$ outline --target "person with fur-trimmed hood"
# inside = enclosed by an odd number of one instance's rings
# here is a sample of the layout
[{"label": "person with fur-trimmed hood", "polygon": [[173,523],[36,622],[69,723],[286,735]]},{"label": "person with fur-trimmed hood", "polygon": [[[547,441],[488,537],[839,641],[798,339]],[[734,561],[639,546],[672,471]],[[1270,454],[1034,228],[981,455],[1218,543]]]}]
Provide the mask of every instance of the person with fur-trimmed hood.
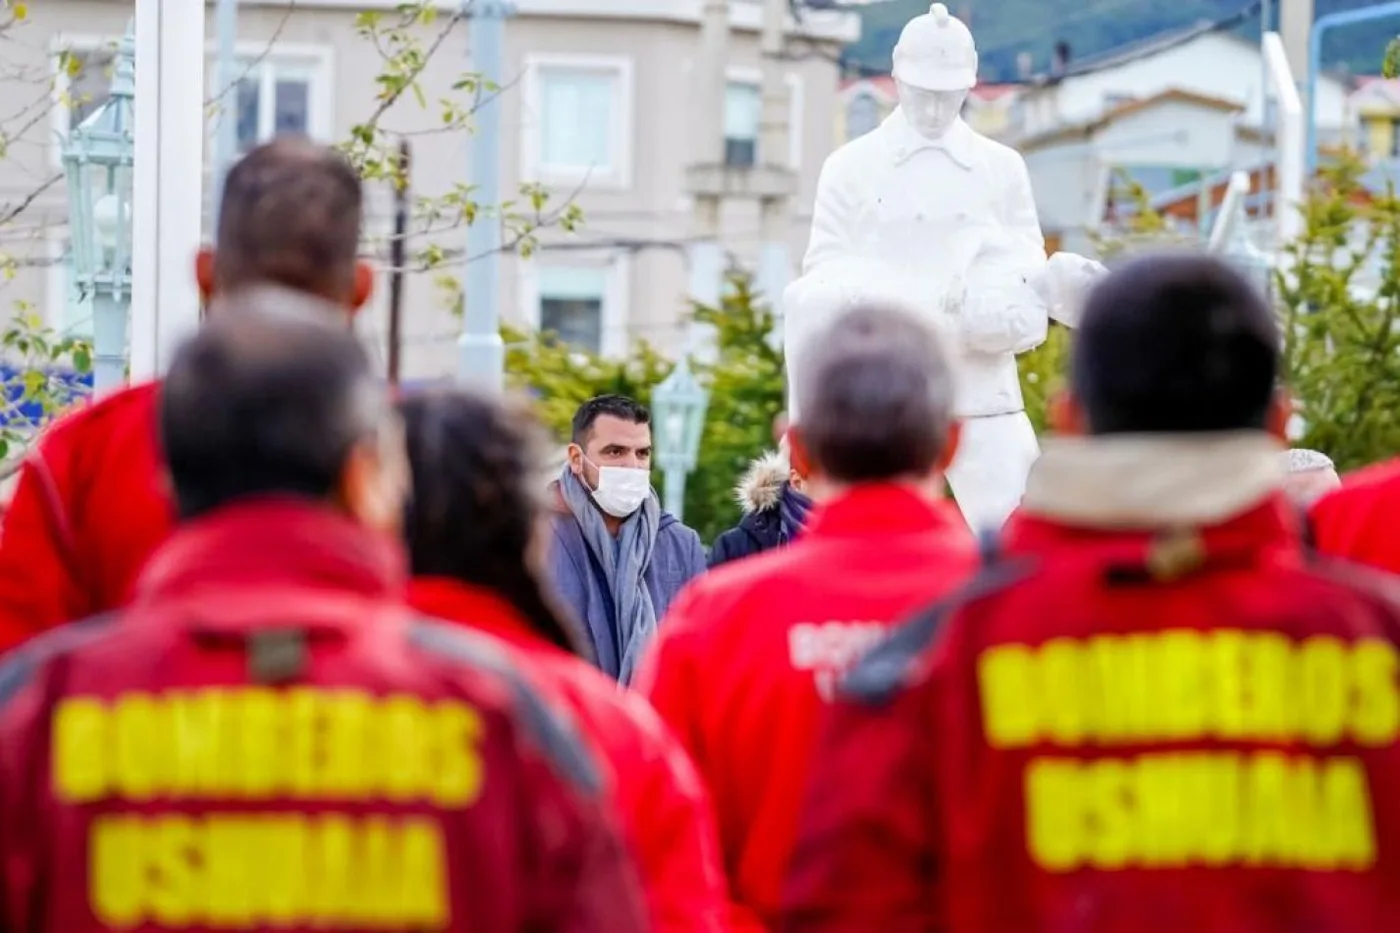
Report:
[{"label": "person with fur-trimmed hood", "polygon": [[739,524],[716,538],[709,555],[709,568],[787,544],[795,537],[805,523],[813,501],[806,495],[804,475],[790,459],[789,449],[785,438],[776,452],[770,452],[753,461],[735,489],[735,495],[744,512]]}]

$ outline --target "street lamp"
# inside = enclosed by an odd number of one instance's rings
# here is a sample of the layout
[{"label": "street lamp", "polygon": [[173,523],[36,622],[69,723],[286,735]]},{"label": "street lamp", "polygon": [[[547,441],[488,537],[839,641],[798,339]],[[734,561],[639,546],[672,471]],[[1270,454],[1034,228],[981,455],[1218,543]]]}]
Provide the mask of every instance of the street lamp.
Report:
[{"label": "street lamp", "polygon": [[127,336],[132,277],[131,241],[134,140],[135,39],[133,26],[121,41],[116,54],[109,99],[68,134],[62,156],[68,191],[71,256],[77,286],[92,299],[94,344],[94,392],[100,392],[119,386],[125,382]]},{"label": "street lamp", "polygon": [[657,433],[654,439],[656,460],[664,475],[664,500],[666,510],[678,518],[682,518],[687,475],[696,468],[709,394],[691,373],[688,360],[683,357],[667,378],[653,388],[652,406]]}]

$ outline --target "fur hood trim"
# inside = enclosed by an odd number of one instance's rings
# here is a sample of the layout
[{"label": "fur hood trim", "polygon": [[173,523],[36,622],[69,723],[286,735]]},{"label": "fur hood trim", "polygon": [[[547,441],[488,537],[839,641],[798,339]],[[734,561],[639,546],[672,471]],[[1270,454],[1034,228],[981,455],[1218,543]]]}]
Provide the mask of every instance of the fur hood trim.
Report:
[{"label": "fur hood trim", "polygon": [[735,489],[735,497],[746,515],[776,508],[780,502],[784,485],[789,478],[789,459],[780,452],[770,452],[753,461]]}]

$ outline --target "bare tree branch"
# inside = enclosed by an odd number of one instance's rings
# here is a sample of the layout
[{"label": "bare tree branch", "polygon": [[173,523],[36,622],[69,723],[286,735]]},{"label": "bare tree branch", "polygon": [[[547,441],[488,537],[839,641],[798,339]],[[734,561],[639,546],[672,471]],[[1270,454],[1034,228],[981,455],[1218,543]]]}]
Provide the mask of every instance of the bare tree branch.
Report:
[{"label": "bare tree branch", "polygon": [[64,175],[61,171],[52,175],[23,198],[12,206],[8,204],[0,208],[0,226],[8,223],[20,214],[36,201],[43,193],[63,179]]}]

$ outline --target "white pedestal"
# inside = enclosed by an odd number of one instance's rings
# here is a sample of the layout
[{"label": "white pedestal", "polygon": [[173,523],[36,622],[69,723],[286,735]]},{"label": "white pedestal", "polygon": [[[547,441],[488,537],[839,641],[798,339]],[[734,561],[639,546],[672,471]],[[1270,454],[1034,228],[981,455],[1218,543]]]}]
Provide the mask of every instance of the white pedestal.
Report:
[{"label": "white pedestal", "polygon": [[136,0],[136,75],[132,321],[130,370],[132,383],[158,377],[169,364],[176,347],[198,327],[200,304],[193,262],[201,240],[205,75],[205,3],[186,0]]}]

